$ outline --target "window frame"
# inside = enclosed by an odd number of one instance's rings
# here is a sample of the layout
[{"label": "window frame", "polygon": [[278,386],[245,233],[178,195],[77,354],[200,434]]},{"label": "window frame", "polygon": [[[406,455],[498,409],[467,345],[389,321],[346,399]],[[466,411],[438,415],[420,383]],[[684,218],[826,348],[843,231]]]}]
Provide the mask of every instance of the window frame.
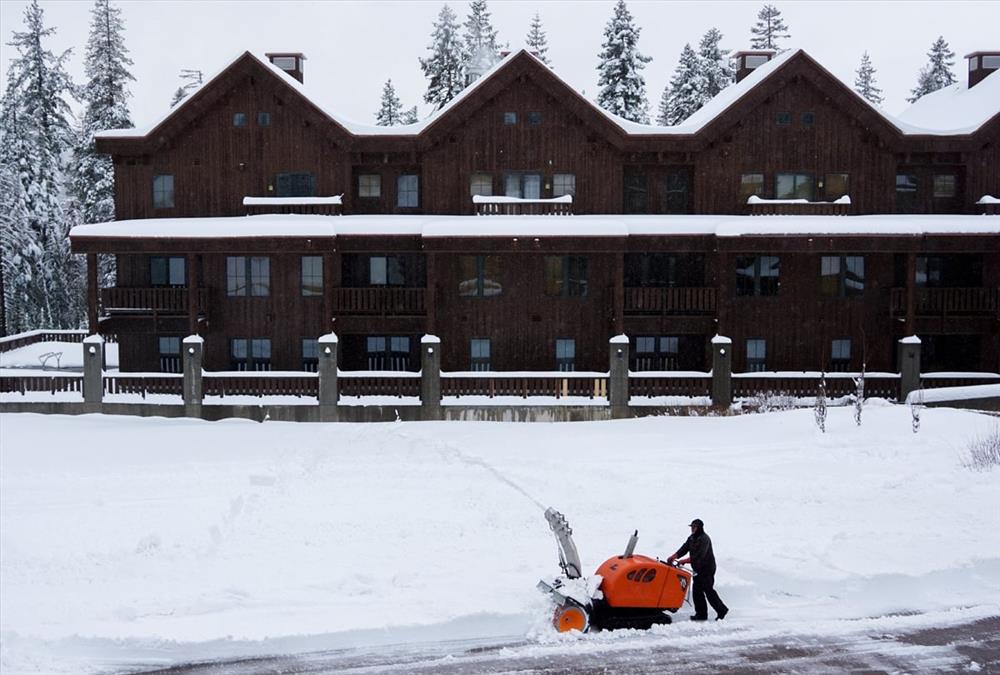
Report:
[{"label": "window frame", "polygon": [[631,368],[637,372],[652,371],[668,371],[677,370],[680,357],[680,335],[639,335],[635,339]]},{"label": "window frame", "polygon": [[[549,297],[587,297],[589,281],[589,261],[588,256],[580,255],[556,255],[543,257],[545,295]],[[554,273],[556,260],[559,268],[558,274]]]},{"label": "window frame", "polygon": [[320,255],[304,255],[300,257],[300,295],[303,297],[323,297],[325,288],[324,277],[324,258]]},{"label": "window frame", "polygon": [[280,197],[311,197],[316,196],[316,184],[315,175],[311,172],[281,172],[275,175],[275,196]]},{"label": "window frame", "polygon": [[271,126],[271,113],[268,111],[257,111],[256,116],[257,126],[261,128],[267,128]]},{"label": "window frame", "polygon": [[270,277],[270,256],[226,256],[226,297],[270,297],[271,282]]},{"label": "window frame", "polygon": [[[503,173],[504,196],[525,199],[541,199],[543,196],[543,176],[540,172],[530,171],[509,171]],[[537,194],[533,196],[527,196],[528,179],[535,183],[537,188]],[[518,192],[516,195],[510,194],[510,189],[512,181],[516,181]]]},{"label": "window frame", "polygon": [[543,116],[541,111],[529,111],[526,116],[527,122],[529,126],[539,126],[542,124]]},{"label": "window frame", "polygon": [[[149,261],[150,287],[155,288],[187,288],[187,259],[183,256],[150,256]],[[154,267],[162,262],[163,268],[163,281],[158,283],[156,279],[158,275],[154,274]],[[180,281],[176,283],[174,273],[175,269],[173,265],[176,261],[180,261]]]},{"label": "window frame", "polygon": [[[866,264],[864,255],[848,254],[841,254],[837,255],[822,255],[820,259],[820,283],[821,295],[828,298],[843,298],[862,297],[866,289]],[[857,278],[858,266],[857,261],[860,261],[860,279]],[[857,284],[860,280],[860,288],[852,284]]]},{"label": "window frame", "polygon": [[301,338],[300,343],[301,365],[304,372],[318,372],[319,350],[319,342],[317,338]]},{"label": "window frame", "polygon": [[233,114],[232,120],[232,124],[233,128],[247,128],[249,124],[248,114],[244,112],[237,112]]},{"label": "window frame", "polygon": [[[747,338],[744,345],[746,360],[746,368],[747,372],[767,372],[767,340],[764,338]],[[753,355],[751,355],[751,347],[760,347],[760,354],[755,348]]]},{"label": "window frame", "polygon": [[365,335],[365,354],[368,370],[394,372],[410,372],[410,366],[412,361],[414,340],[410,335],[379,334],[379,335]]},{"label": "window frame", "polygon": [[790,111],[779,111],[775,113],[775,124],[778,126],[791,126],[792,120],[792,115]]},{"label": "window frame", "polygon": [[556,338],[555,343],[555,356],[556,370],[562,372],[574,372],[575,368],[576,346],[574,338]]},{"label": "window frame", "polygon": [[[554,198],[566,195],[569,195],[575,199],[576,193],[576,174],[572,173],[554,173],[552,179],[552,195]],[[567,183],[570,187],[567,189]]]},{"label": "window frame", "polygon": [[[736,282],[735,283],[736,295],[743,297],[777,297],[780,293],[780,256],[774,255],[757,254],[748,256],[736,256],[735,263]],[[750,275],[741,275],[739,270],[752,268],[752,282],[748,289],[747,280],[751,278]],[[776,267],[777,271],[775,274],[764,274],[763,271],[768,271]],[[774,260],[774,265],[765,266],[765,260]],[[748,260],[754,261],[748,265],[739,263]],[[773,283],[764,283],[764,280],[775,279]]]},{"label": "window frame", "polygon": [[[459,297],[474,298],[489,298],[503,295],[503,285],[500,279],[500,255],[466,255],[458,256],[459,270]],[[463,284],[467,284],[474,278],[466,278],[466,271],[462,268],[470,262],[475,269],[475,287],[471,289],[463,289]],[[496,267],[495,275],[490,275],[487,269],[491,260]],[[496,292],[490,292],[493,288]]]},{"label": "window frame", "polygon": [[[958,178],[956,174],[952,173],[943,173],[939,174],[934,174],[932,178],[932,199],[954,200],[958,195]],[[939,189],[942,183],[947,183],[950,182],[950,189],[947,194],[939,194]]]},{"label": "window frame", "polygon": [[800,116],[800,124],[803,126],[811,127],[815,125],[815,111],[803,111]]},{"label": "window frame", "polygon": [[382,175],[379,173],[359,173],[357,183],[358,198],[364,200],[374,200],[381,199],[382,195]]},{"label": "window frame", "polygon": [[[845,372],[849,370],[852,359],[852,343],[851,338],[835,338],[831,340],[831,358],[830,363],[832,372]],[[838,345],[842,348],[846,342],[846,357],[843,353],[843,349],[838,355]]]},{"label": "window frame", "polygon": [[[775,173],[774,190],[775,199],[780,200],[784,200],[805,199],[810,202],[815,201],[816,185],[815,174],[799,171],[785,171]],[[782,196],[780,185],[782,177],[788,177],[792,177],[792,196]],[[809,193],[807,197],[798,196],[800,187],[799,180],[802,178],[808,179],[809,189]]]},{"label": "window frame", "polygon": [[[265,372],[271,370],[273,350],[271,338],[251,337],[234,337],[229,339],[229,350],[231,369],[237,371],[244,371]],[[241,345],[243,356],[237,355],[237,345]],[[265,351],[266,346],[266,356],[262,353]]]},{"label": "window frame", "polygon": [[[470,337],[469,348],[470,362],[470,371],[475,372],[486,372],[492,370],[492,342],[490,337]],[[482,348],[485,345],[485,357]],[[480,347],[477,355],[477,346]]]},{"label": "window frame", "polygon": [[504,126],[513,126],[517,125],[518,121],[517,111],[504,111],[502,114],[502,118]]},{"label": "window frame", "polygon": [[[765,193],[766,183],[766,176],[764,172],[740,173],[739,195],[741,200],[746,203],[751,196],[757,196],[763,198]],[[747,192],[746,186],[754,184],[747,181],[747,177],[756,177],[759,176],[759,187],[752,192]]]},{"label": "window frame", "polygon": [[[396,186],[397,190],[396,201],[397,208],[420,208],[419,185],[419,174],[413,173],[405,173],[397,176]],[[412,196],[412,203],[404,203],[404,195]],[[413,187],[404,187],[404,182],[408,182],[412,178]]]},{"label": "window frame", "polygon": [[[157,339],[158,355],[160,372],[169,373],[179,373],[183,372],[183,366],[181,360],[181,336],[169,336],[159,335]],[[164,349],[166,343],[167,349]]]},{"label": "window frame", "polygon": [[155,174],[153,177],[153,209],[166,209],[175,208],[175,183],[173,174]]},{"label": "window frame", "polygon": [[[470,197],[479,196],[493,196],[493,178],[492,174],[483,172],[475,172],[470,174],[469,187]],[[477,180],[479,187],[488,186],[488,192],[483,192],[477,191]]]}]

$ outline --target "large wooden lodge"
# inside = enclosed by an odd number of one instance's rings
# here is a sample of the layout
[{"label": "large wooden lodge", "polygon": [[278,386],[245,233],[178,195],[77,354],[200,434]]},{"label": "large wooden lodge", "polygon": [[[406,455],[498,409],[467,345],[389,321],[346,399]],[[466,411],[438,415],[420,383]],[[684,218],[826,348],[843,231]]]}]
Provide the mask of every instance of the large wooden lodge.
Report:
[{"label": "large wooden lodge", "polygon": [[[924,97],[898,119],[872,107],[806,53],[738,53],[738,80],[681,126],[642,126],[605,114],[525,50],[508,55],[428,120],[403,127],[364,127],[341,120],[319,101],[337,94],[305,83],[303,54],[243,54],[150,129],[105,132],[97,147],[114,158],[117,222],[74,228],[72,250],[88,254],[90,331],[117,335],[122,371],[178,371],[181,338],[195,332],[205,337],[205,369],[313,370],[319,335],[336,331],[344,370],[418,370],[420,336],[439,335],[445,371],[607,370],[609,337],[629,336],[633,370],[708,370],[710,340],[716,333],[733,338],[733,370],[895,370],[896,341],[914,333],[922,339],[924,371],[1000,371],[1000,123],[1000,51],[969,54],[969,80]],[[98,288],[96,260],[102,253],[118,256],[117,287]]]}]

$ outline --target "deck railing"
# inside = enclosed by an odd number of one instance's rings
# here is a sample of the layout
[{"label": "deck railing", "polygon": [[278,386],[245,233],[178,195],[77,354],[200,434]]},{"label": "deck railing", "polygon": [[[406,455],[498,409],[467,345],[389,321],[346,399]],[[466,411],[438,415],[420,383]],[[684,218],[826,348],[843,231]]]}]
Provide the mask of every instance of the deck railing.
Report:
[{"label": "deck railing", "polygon": [[179,374],[161,373],[123,373],[105,374],[103,378],[104,394],[136,394],[145,399],[148,394],[159,394],[181,396],[183,392],[183,376]]},{"label": "deck railing", "polygon": [[[766,393],[796,397],[816,397],[821,379],[825,380],[825,392],[828,397],[835,398],[853,394],[856,390],[856,373],[826,373],[822,375],[818,373],[733,373],[732,378],[732,389],[734,398],[747,398]],[[900,375],[893,373],[866,373],[865,378],[865,397],[877,397],[889,399],[898,399],[900,388]]]},{"label": "deck railing", "polygon": [[[41,342],[54,342],[81,343],[88,333],[84,330],[34,330],[0,338],[0,354]],[[105,339],[110,342],[115,341],[112,335]]]},{"label": "deck railing", "polygon": [[[187,314],[189,310],[189,289],[185,288],[155,287],[141,288],[119,287],[101,289],[101,305],[104,312],[153,312],[167,314]],[[197,306],[204,309],[207,305],[207,290],[202,288],[198,290]]]},{"label": "deck railing", "polygon": [[341,398],[346,397],[377,396],[400,397],[420,397],[421,377],[420,372],[402,371],[338,371],[338,386]]},{"label": "deck railing", "polygon": [[23,395],[28,392],[40,392],[53,394],[67,392],[80,393],[82,396],[83,388],[83,374],[61,374],[59,375],[26,375],[0,376],[0,393],[18,393]]},{"label": "deck railing", "polygon": [[332,196],[330,197],[245,197],[243,203],[248,216],[274,214],[342,215],[342,196]]},{"label": "deck railing", "polygon": [[251,371],[219,371],[217,372],[205,372],[202,378],[204,395],[221,397],[232,396],[280,396],[317,397],[319,392],[318,376],[314,373],[303,372]]},{"label": "deck railing", "polygon": [[504,396],[521,398],[536,397],[547,397],[562,398],[566,397],[603,398],[607,396],[608,373],[592,372],[493,372],[489,373],[467,372],[441,372],[441,388],[442,396],[478,396],[492,398]]},{"label": "deck railing", "polygon": [[[1000,288],[921,288],[915,289],[914,302],[914,311],[917,316],[982,315],[1000,314]],[[891,305],[893,316],[905,315],[907,310],[907,288],[892,288],[891,293]]]},{"label": "deck railing", "polygon": [[710,373],[675,371],[641,371],[629,373],[629,390],[631,398],[644,397],[678,396],[693,397],[706,397],[711,395],[711,387],[712,377]]},{"label": "deck railing", "polygon": [[707,314],[714,313],[716,309],[716,289],[705,287],[661,288],[629,287],[625,289],[624,311],[629,314],[662,313],[685,314]]},{"label": "deck railing", "polygon": [[811,201],[803,199],[763,199],[752,195],[747,202],[747,208],[750,215],[822,215],[845,216],[850,213],[851,202],[849,197],[842,197],[833,201]]},{"label": "deck railing", "polygon": [[346,314],[422,315],[426,312],[425,306],[426,288],[383,288],[379,287],[345,288],[332,288],[332,312]]},{"label": "deck railing", "polygon": [[569,195],[548,199],[533,199],[499,196],[485,196],[475,195],[473,201],[477,215],[573,215],[573,197]]}]

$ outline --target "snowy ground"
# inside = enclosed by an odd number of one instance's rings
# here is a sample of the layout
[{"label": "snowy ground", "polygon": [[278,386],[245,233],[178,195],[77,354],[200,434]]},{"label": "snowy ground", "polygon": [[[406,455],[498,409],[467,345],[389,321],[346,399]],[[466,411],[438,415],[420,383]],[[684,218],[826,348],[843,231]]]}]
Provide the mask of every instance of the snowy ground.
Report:
[{"label": "snowy ground", "polygon": [[0,415],[0,669],[6,674],[90,672],[207,659],[385,644],[512,636],[543,649],[555,643],[561,653],[587,653],[638,638],[629,631],[557,641],[545,626],[547,608],[534,583],[557,572],[555,546],[541,512],[550,503],[567,514],[586,570],[620,552],[633,528],[641,531],[637,552],[665,556],[681,544],[691,517],[704,518],[719,560],[717,587],[734,612],[724,625],[659,627],[647,639],[693,650],[719,639],[718,631],[779,635],[791,632],[836,635],[857,631],[858,619],[917,611],[910,628],[975,621],[1000,614],[1000,494],[996,472],[972,472],[962,465],[967,441],[997,425],[995,418],[949,409],[924,409],[919,434],[912,434],[909,408],[870,404],[859,430],[849,408],[831,409],[825,436],[814,428],[811,410],[720,418],[648,418],[616,422],[557,424],[421,423],[323,425],[16,414]]},{"label": "snowy ground", "polygon": [[[6,352],[0,353],[0,368],[62,370],[83,371],[83,345],[78,343],[46,341],[39,342]],[[105,347],[105,369],[114,370],[118,368],[119,356],[117,343],[107,343]]]}]

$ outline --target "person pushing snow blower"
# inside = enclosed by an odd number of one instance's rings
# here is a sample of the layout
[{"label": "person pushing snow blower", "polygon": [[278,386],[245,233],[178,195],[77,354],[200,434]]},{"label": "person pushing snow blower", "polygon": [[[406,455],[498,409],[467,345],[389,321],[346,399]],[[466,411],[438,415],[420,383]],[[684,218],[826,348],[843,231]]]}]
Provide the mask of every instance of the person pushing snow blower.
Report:
[{"label": "person pushing snow blower", "polygon": [[723,620],[730,611],[714,589],[714,578],[716,570],[716,564],[710,538],[704,531],[703,521],[695,518],[690,524],[691,534],[678,550],[666,560],[671,564],[681,556],[689,553],[689,557],[676,562],[683,564],[690,563],[694,571],[693,587],[692,591],[695,614],[691,617],[691,621],[704,621],[708,620],[706,600],[717,613],[716,620]]}]

